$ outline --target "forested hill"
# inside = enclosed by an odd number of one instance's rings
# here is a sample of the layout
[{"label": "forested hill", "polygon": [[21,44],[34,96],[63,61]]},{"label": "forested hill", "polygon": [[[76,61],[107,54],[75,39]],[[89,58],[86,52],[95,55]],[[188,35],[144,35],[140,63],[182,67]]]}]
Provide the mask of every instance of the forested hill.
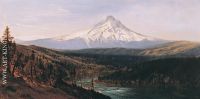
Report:
[{"label": "forested hill", "polygon": [[[31,90],[30,88],[28,89],[27,88],[28,87],[32,87],[31,88],[36,90],[41,91],[49,90],[56,91],[56,89],[49,89],[46,87],[53,87],[58,88],[63,90],[67,93],[60,97],[62,97],[65,95],[71,96],[75,96],[75,98],[82,96],[84,98],[99,97],[100,99],[103,97],[107,99],[109,99],[109,97],[107,97],[99,93],[97,93],[93,91],[88,91],[83,89],[76,86],[69,85],[64,82],[69,81],[73,82],[85,76],[85,77],[90,76],[95,76],[102,70],[104,70],[104,66],[98,65],[99,64],[88,63],[81,61],[82,59],[69,57],[64,55],[61,53],[53,50],[35,46],[30,46],[18,45],[17,43],[15,53],[11,59],[12,64],[9,71],[8,76],[9,76],[8,83],[13,83],[8,85],[9,86],[13,89],[19,90],[18,89],[18,87],[12,85],[16,84],[20,85],[25,88],[25,90]],[[31,93],[33,91],[29,91],[30,93],[26,93],[30,96],[31,96],[35,93]],[[0,90],[0,94],[6,90],[8,90],[6,89],[4,90]],[[63,94],[58,92],[57,96],[61,95]],[[70,92],[69,90],[75,90],[74,92]],[[10,96],[9,92],[4,94],[9,94]],[[42,95],[41,97],[38,99],[41,99]],[[1,69],[0,72],[2,72]],[[14,79],[9,79],[12,78]],[[39,87],[40,89],[37,88]]]},{"label": "forested hill", "polygon": [[199,57],[200,55],[200,43],[187,41],[173,41],[175,42],[171,42],[160,45],[152,48],[144,49],[140,49],[116,48],[96,48],[90,49],[72,50],[63,50],[63,52],[68,53],[85,54],[90,54],[107,55],[126,55],[133,56],[143,56],[166,57]]},{"label": "forested hill", "polygon": [[[78,68],[83,69],[87,69],[88,71],[87,70],[88,73],[91,69],[91,73],[94,70],[103,68],[105,67],[100,65],[89,63],[87,63],[83,61],[79,58],[74,58],[62,55],[62,54],[58,52],[53,50],[35,46],[29,46],[17,45],[16,49],[16,53],[13,58],[12,60],[13,66],[11,70],[14,75],[15,72],[16,76],[20,76],[21,75],[31,79],[36,79],[34,80],[50,84],[56,83],[53,81],[55,81],[60,77],[63,79],[71,79],[72,74],[73,76],[74,69]],[[86,71],[82,71],[85,72],[87,72]]]},{"label": "forested hill", "polygon": [[200,58],[171,58],[167,59],[162,59],[150,61],[148,62],[140,63],[129,68],[125,70],[118,71],[108,76],[100,78],[103,80],[110,80],[127,81],[130,85],[133,84],[150,85],[154,86],[163,85],[173,85],[178,86],[182,85],[186,87],[186,86],[195,87],[200,87]]}]

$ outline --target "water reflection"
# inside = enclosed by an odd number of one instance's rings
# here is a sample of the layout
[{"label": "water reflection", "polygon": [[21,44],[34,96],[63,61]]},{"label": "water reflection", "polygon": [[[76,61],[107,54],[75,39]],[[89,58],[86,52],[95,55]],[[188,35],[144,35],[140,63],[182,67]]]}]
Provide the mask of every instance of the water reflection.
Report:
[{"label": "water reflection", "polygon": [[[94,90],[103,94],[109,96],[113,99],[200,99],[200,89],[188,88],[176,88],[172,87],[154,88],[147,87],[143,88],[139,87],[133,88],[117,87],[115,86],[108,86],[104,84],[100,83],[95,83]],[[87,79],[85,83],[82,82],[82,86],[89,85],[90,85],[88,80]]]}]

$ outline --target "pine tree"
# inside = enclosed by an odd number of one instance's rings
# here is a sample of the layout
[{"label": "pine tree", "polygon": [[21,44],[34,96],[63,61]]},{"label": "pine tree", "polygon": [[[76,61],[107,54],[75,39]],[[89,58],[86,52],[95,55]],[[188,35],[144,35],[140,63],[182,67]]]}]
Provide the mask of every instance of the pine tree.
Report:
[{"label": "pine tree", "polygon": [[3,34],[2,39],[2,43],[5,47],[6,45],[7,53],[7,58],[8,68],[7,69],[8,73],[11,73],[10,67],[11,65],[11,59],[13,56],[15,52],[16,46],[17,45],[13,42],[14,36],[13,38],[10,34],[10,30],[8,26],[7,26]]}]

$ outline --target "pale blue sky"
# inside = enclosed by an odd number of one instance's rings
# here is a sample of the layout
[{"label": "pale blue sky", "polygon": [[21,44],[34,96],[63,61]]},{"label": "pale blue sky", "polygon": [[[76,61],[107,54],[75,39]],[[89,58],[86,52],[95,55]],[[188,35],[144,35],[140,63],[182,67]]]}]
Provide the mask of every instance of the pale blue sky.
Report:
[{"label": "pale blue sky", "polygon": [[129,28],[140,33],[160,38],[168,39],[200,41],[200,0],[0,0],[0,31],[2,32],[5,26],[5,25],[9,25],[14,36],[19,39],[28,40],[36,39],[41,38],[52,37],[64,34],[73,33],[87,29],[91,28],[94,25],[100,21],[105,19],[106,16],[111,15],[120,20],[125,25]]}]

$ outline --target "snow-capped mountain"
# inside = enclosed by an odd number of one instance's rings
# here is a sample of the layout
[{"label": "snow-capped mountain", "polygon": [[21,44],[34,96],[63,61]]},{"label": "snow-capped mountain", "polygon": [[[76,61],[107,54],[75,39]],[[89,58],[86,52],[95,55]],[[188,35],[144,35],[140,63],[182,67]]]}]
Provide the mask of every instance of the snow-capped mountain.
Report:
[{"label": "snow-capped mountain", "polygon": [[167,41],[163,40],[147,36],[137,33],[131,30],[126,27],[118,20],[117,20],[112,16],[108,16],[105,20],[101,22],[96,25],[91,29],[90,30],[76,33],[69,34],[67,35],[63,35],[59,37],[44,39],[37,40],[26,42],[27,44],[31,44],[45,47],[49,48],[62,49],[76,49],[95,48],[112,48],[116,47],[133,48],[145,48],[153,46],[166,42]]}]

